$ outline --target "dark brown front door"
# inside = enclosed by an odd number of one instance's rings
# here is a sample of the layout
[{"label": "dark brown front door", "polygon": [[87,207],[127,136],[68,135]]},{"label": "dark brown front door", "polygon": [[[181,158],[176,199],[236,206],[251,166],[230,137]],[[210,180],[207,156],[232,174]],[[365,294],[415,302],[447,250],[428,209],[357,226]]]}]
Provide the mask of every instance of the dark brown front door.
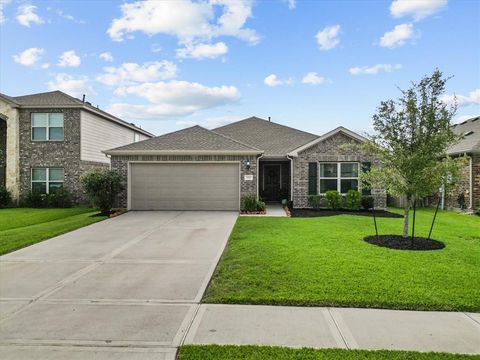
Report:
[{"label": "dark brown front door", "polygon": [[265,164],[263,167],[263,192],[262,199],[265,201],[276,201],[280,200],[281,194],[281,164],[273,164],[269,165]]}]

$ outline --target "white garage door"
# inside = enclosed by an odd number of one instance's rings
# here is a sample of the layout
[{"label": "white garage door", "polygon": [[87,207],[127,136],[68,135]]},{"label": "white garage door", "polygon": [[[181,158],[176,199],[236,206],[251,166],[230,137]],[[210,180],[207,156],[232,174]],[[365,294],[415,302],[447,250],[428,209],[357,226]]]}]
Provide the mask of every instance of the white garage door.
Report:
[{"label": "white garage door", "polygon": [[235,163],[132,163],[130,170],[130,209],[135,210],[239,210],[239,165]]}]

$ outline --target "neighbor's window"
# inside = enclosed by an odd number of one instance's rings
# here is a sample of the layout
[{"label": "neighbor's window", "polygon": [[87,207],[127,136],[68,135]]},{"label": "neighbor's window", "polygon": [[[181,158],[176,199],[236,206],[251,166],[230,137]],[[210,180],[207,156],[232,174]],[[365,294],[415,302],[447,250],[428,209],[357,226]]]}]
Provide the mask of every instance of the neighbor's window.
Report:
[{"label": "neighbor's window", "polygon": [[358,163],[335,163],[320,163],[320,193],[323,194],[330,190],[336,190],[343,194],[347,193],[350,189],[358,190],[358,181],[359,167]]},{"label": "neighbor's window", "polygon": [[39,141],[60,141],[64,139],[64,120],[63,113],[32,113],[31,116],[32,136],[32,140]]},{"label": "neighbor's window", "polygon": [[44,194],[54,193],[59,189],[63,187],[64,179],[64,168],[32,168],[31,181],[31,187],[32,191],[35,191]]}]

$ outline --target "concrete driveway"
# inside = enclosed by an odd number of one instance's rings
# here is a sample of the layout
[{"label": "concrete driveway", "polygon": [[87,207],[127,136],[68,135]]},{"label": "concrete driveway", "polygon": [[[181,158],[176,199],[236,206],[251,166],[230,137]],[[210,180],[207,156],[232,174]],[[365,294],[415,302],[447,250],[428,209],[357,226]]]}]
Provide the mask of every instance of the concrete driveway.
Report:
[{"label": "concrete driveway", "polygon": [[236,212],[130,212],[121,216],[92,225],[0,257],[0,359],[53,359],[57,358],[82,359],[174,359],[176,347],[180,344],[195,315],[200,300],[226,243],[237,217]]}]

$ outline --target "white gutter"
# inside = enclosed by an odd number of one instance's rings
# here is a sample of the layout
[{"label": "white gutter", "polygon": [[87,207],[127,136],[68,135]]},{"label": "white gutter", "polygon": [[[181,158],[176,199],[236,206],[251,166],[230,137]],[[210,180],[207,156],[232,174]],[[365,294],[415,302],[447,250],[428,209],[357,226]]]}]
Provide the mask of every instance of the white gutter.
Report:
[{"label": "white gutter", "polygon": [[256,190],[257,199],[259,199],[259,175],[260,173],[259,162],[262,157],[264,157],[264,156],[263,152],[258,158],[257,156],[257,165],[256,170],[257,174],[256,178],[257,186],[257,192]]},{"label": "white gutter", "polygon": [[262,152],[253,150],[237,151],[211,150],[106,150],[102,153],[109,155],[173,155],[255,155],[262,154]]}]

